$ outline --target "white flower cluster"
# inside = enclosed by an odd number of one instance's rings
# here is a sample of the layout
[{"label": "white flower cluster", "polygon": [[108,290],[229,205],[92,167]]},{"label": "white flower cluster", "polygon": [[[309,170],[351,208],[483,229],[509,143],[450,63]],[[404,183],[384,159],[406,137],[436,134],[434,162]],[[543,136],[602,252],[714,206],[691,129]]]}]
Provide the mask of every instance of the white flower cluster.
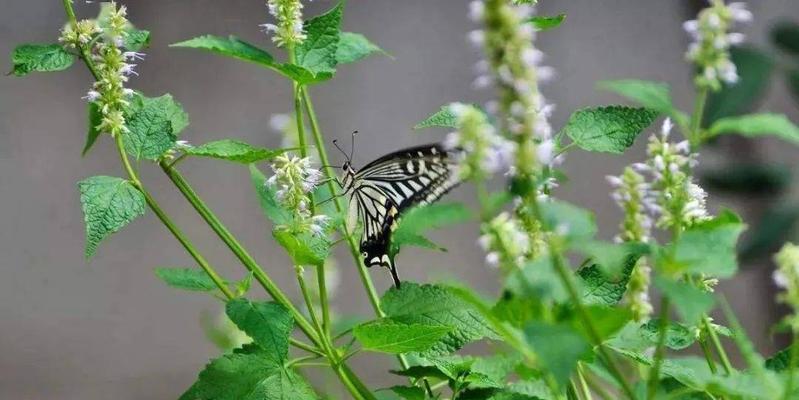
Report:
[{"label": "white flower cluster", "polygon": [[621,233],[614,239],[618,242],[634,241],[647,243],[650,239],[653,222],[647,209],[652,209],[654,205],[654,200],[651,195],[651,185],[645,181],[645,178],[631,167],[627,167],[620,176],[606,176],[607,181],[614,189],[611,196],[625,213],[621,227]]},{"label": "white flower cluster", "polygon": [[[487,59],[476,62],[475,69],[478,75],[473,84],[478,89],[496,86],[500,91],[500,101],[489,102],[486,106],[487,111],[500,116],[500,121],[505,129],[512,134],[524,138],[537,146],[525,146],[525,152],[519,161],[529,165],[531,161],[550,166],[555,160],[555,145],[552,139],[552,129],[548,120],[554,108],[553,104],[548,104],[539,91],[539,84],[552,79],[556,73],[553,68],[541,65],[545,55],[533,46],[534,30],[531,24],[524,22],[533,14],[534,8],[528,5],[512,5],[503,1],[491,0],[475,0],[470,3],[469,14],[472,21],[484,23],[486,30],[475,30],[468,33],[469,42],[483,50]],[[520,165],[518,169],[526,169],[534,167]]]},{"label": "white flower cluster", "polygon": [[275,196],[282,206],[292,212],[295,218],[293,229],[299,231],[306,231],[318,236],[322,234],[330,219],[325,215],[312,215],[309,206],[313,191],[323,177],[320,171],[312,167],[309,158],[301,158],[294,155],[284,153],[274,159],[272,166],[274,175],[267,180],[266,184],[275,189]]},{"label": "white flower cluster", "polygon": [[528,236],[525,232],[519,225],[516,219],[511,217],[508,212],[502,212],[489,222],[483,224],[482,229],[483,233],[478,240],[478,243],[487,254],[485,258],[487,264],[493,267],[518,268],[522,267],[530,250],[530,242]]},{"label": "white flower cluster", "polygon": [[687,58],[699,67],[700,71],[696,78],[697,85],[715,90],[720,88],[720,81],[730,84],[736,83],[739,79],[735,64],[730,60],[729,47],[742,43],[746,37],[741,33],[729,32],[735,23],[745,23],[752,20],[752,13],[746,9],[745,3],[739,2],[724,4],[723,0],[711,0],[711,5],[700,12],[695,20],[686,21],[683,25],[684,30],[693,38],[686,55]]},{"label": "white flower cluster", "polygon": [[473,178],[477,179],[500,172],[508,173],[515,159],[516,143],[506,139],[496,133],[495,129],[487,120],[483,112],[472,106],[460,103],[452,103],[447,107],[456,118],[458,130],[448,134],[444,141],[444,146],[449,149],[459,150],[460,160],[460,174],[463,179]]},{"label": "white flower cluster", "polygon": [[299,0],[268,0],[267,4],[269,12],[276,20],[276,24],[268,23],[260,25],[267,34],[273,34],[272,39],[278,46],[296,45],[303,42],[306,38],[303,28],[302,13],[303,6]]},{"label": "white flower cluster", "polygon": [[784,290],[778,296],[779,301],[789,306],[793,309],[793,313],[785,318],[791,327],[794,333],[799,333],[799,246],[792,243],[786,243],[778,253],[773,257],[778,269],[773,272],[773,278],[776,285]]}]

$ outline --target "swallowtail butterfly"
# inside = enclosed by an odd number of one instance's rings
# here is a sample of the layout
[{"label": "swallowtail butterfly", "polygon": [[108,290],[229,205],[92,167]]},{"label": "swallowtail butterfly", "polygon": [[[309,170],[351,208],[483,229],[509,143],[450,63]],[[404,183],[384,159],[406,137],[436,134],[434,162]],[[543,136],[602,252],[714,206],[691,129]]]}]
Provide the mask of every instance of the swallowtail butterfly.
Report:
[{"label": "swallowtail butterfly", "polygon": [[395,286],[400,287],[400,281],[393,258],[389,251],[391,243],[391,235],[404,211],[416,206],[425,205],[435,201],[460,183],[456,169],[456,162],[453,151],[437,143],[408,148],[385,155],[369,163],[357,171],[352,168],[351,163],[352,153],[348,155],[342,151],[347,159],[342,168],[344,172],[342,180],[338,182],[344,193],[350,197],[347,225],[352,232],[359,219],[364,227],[360,242],[360,252],[367,267],[378,265],[389,269]]}]

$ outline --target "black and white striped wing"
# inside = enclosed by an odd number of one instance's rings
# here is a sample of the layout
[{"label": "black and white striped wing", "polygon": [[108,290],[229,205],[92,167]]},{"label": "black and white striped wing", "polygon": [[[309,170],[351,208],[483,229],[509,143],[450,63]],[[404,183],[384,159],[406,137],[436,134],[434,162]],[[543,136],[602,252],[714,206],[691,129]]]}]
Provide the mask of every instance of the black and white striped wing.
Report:
[{"label": "black and white striped wing", "polygon": [[359,217],[363,224],[363,234],[361,239],[360,250],[368,267],[378,265],[386,267],[391,270],[395,285],[400,285],[393,259],[389,253],[390,237],[398,219],[404,211],[412,207],[431,203],[460,183],[453,154],[438,143],[405,149],[381,157],[365,166],[356,173],[355,180],[356,184],[351,201],[357,203],[350,206],[356,206]]}]

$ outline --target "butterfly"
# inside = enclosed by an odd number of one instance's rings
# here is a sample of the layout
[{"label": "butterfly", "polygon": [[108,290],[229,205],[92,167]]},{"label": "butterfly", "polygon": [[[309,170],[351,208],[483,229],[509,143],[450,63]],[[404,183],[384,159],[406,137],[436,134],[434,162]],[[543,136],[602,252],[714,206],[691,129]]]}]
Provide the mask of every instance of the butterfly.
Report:
[{"label": "butterfly", "polygon": [[435,201],[460,183],[459,175],[457,171],[456,151],[447,149],[439,143],[411,147],[387,154],[374,160],[356,171],[352,166],[352,151],[348,156],[334,141],[334,145],[346,156],[346,162],[342,165],[343,175],[342,179],[337,181],[343,192],[350,198],[347,225],[351,233],[360,219],[363,227],[359,250],[367,267],[378,265],[389,269],[395,286],[400,288],[400,281],[392,254],[388,251],[391,244],[391,235],[403,213],[413,207],[426,205]]}]

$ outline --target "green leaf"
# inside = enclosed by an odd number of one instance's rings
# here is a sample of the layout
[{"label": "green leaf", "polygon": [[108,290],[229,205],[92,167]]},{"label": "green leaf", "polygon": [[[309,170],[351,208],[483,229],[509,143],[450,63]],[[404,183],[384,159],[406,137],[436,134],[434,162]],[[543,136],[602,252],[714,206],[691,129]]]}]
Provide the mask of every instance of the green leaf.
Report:
[{"label": "green leaf", "polygon": [[381,53],[386,55],[385,51],[370,41],[363,34],[348,32],[340,32],[339,40],[336,51],[335,58],[337,64],[343,64],[355,62],[365,58],[373,54]]},{"label": "green leaf", "polygon": [[273,236],[281,246],[285,249],[295,265],[307,265],[322,266],[330,253],[331,243],[324,237],[307,233],[296,233],[282,228],[278,228],[272,231]]},{"label": "green leaf", "polygon": [[285,225],[290,224],[292,220],[292,216],[290,212],[281,207],[276,197],[273,186],[267,184],[266,178],[260,170],[256,166],[251,164],[250,169],[252,182],[257,194],[261,208],[265,216],[276,225]]},{"label": "green leaf", "polygon": [[471,212],[463,205],[459,203],[435,203],[433,204],[413,208],[409,211],[400,219],[398,224],[391,237],[391,244],[390,253],[392,256],[397,254],[402,246],[409,245],[435,249],[445,250],[432,242],[422,234],[428,230],[439,228],[448,225],[456,224],[466,221],[471,218]]},{"label": "green leaf", "polygon": [[226,306],[226,312],[229,318],[244,332],[264,349],[263,355],[276,365],[281,365],[287,356],[289,337],[293,327],[294,321],[286,306],[273,302],[253,302],[245,298],[236,298],[228,302]]},{"label": "green leaf", "polygon": [[703,126],[709,126],[720,118],[737,115],[753,109],[766,93],[774,63],[770,55],[756,48],[744,47],[732,47],[730,50],[731,60],[736,66],[739,77],[738,82],[724,86],[720,91],[712,92],[708,95],[703,120]]},{"label": "green leaf", "polygon": [[799,145],[799,128],[795,125],[782,114],[762,113],[758,114],[752,114],[735,117],[729,117],[718,119],[709,129],[706,137],[709,138],[723,134],[739,134],[748,137],[757,137],[771,135],[795,144]]},{"label": "green leaf", "polygon": [[504,289],[508,292],[520,298],[546,302],[553,301],[558,303],[566,301],[569,297],[568,291],[564,286],[559,276],[552,265],[549,257],[539,257],[527,264],[522,268],[511,272],[505,282]]},{"label": "green leaf", "polygon": [[140,51],[149,47],[151,38],[150,32],[146,30],[131,29],[127,31],[127,36],[124,37],[124,47],[132,51]]},{"label": "green leaf", "polygon": [[672,101],[668,84],[660,82],[630,79],[621,80],[605,81],[599,82],[597,86],[602,89],[613,92],[636,102],[644,107],[672,117],[681,126],[687,126],[688,122],[688,116],[675,108]]},{"label": "green leaf", "polygon": [[94,176],[79,182],[80,200],[82,207],[86,229],[86,244],[85,255],[87,259],[93,256],[99,243],[109,235],[116,232],[136,218],[145,212],[145,199],[143,194],[128,181],[118,177],[102,176]]},{"label": "green leaf", "polygon": [[715,301],[712,295],[690,284],[661,277],[656,277],[654,281],[655,285],[664,295],[668,297],[684,321],[689,324],[693,324],[697,322],[701,316],[711,310]]},{"label": "green leaf", "polygon": [[436,112],[414,126],[413,129],[415,130],[432,127],[440,127],[457,128],[457,116],[450,110],[449,105],[444,105]]},{"label": "green leaf", "polygon": [[207,157],[247,164],[271,159],[287,151],[287,149],[272,149],[256,147],[242,141],[231,139],[225,139],[206,143],[202,145],[189,148],[185,150],[185,153],[190,155]]},{"label": "green leaf", "polygon": [[[670,321],[666,329],[665,345],[669,348],[675,350],[681,350],[686,348],[695,342],[696,337],[692,329],[685,325],[676,322]],[[648,341],[651,346],[655,346],[659,340],[659,331],[661,324],[658,319],[652,319],[645,323],[640,325],[639,331],[642,338]]]},{"label": "green leaf", "polygon": [[297,64],[314,73],[324,72],[329,73],[333,73],[337,64],[337,51],[339,40],[340,28],[343,12],[343,5],[340,3],[327,12],[304,22],[303,29],[307,37],[303,42],[296,47],[296,56]]},{"label": "green leaf", "polygon": [[[793,346],[798,346],[795,344],[793,344],[784,349],[780,350],[769,358],[765,360],[764,364],[767,369],[778,372],[784,371],[789,369],[791,360],[791,354]],[[799,362],[799,359],[796,360]]]},{"label": "green leaf", "polygon": [[188,117],[180,104],[174,101],[171,95],[166,94],[159,97],[151,98],[137,95],[131,100],[130,105],[126,110],[127,126],[129,131],[124,134],[123,138],[126,150],[130,155],[138,159],[158,160],[168,151],[174,147],[178,133],[188,125]]},{"label": "green leaf", "polygon": [[535,31],[544,31],[559,27],[566,18],[566,14],[560,14],[555,16],[535,16],[530,18],[525,22],[529,22],[533,26]]},{"label": "green leaf", "polygon": [[744,261],[748,261],[758,257],[771,256],[790,236],[795,231],[799,217],[799,208],[795,205],[784,205],[780,206],[775,206],[765,210],[760,220],[746,237],[740,248],[740,258]]},{"label": "green leaf", "polygon": [[102,116],[98,104],[95,102],[89,102],[87,107],[88,115],[88,129],[86,142],[81,155],[85,156],[96,141],[99,136],[102,132],[98,128],[102,120]]},{"label": "green leaf", "polygon": [[630,270],[640,257],[650,251],[649,247],[646,243],[631,242],[627,242],[619,244],[594,240],[587,240],[581,242],[575,243],[573,247],[588,256],[592,263],[597,264],[601,271],[610,278],[617,280],[624,278],[624,274],[629,274]]},{"label": "green leaf", "polygon": [[782,51],[795,55],[799,55],[799,24],[791,21],[781,21],[773,26],[770,33],[772,41]]},{"label": "green leaf", "polygon": [[591,348],[582,335],[566,324],[552,325],[539,322],[532,322],[525,330],[525,337],[539,359],[542,367],[549,371],[561,386],[567,383],[572,372],[575,368],[578,360],[584,357],[590,352]]},{"label": "green leaf", "polygon": [[620,106],[606,106],[608,107],[586,108],[573,113],[563,130],[580,148],[589,151],[604,152],[620,154],[632,145],[636,137],[656,119],[658,112],[649,109]]},{"label": "green leaf", "polygon": [[60,44],[51,44],[47,45],[37,44],[25,44],[16,47],[12,52],[11,59],[13,66],[12,73],[17,76],[23,76],[33,72],[50,72],[63,70],[68,68],[74,63],[75,57],[64,49]]},{"label": "green leaf", "polygon": [[426,400],[425,391],[423,388],[415,386],[393,386],[388,389],[403,399],[408,400]]},{"label": "green leaf", "polygon": [[438,324],[411,323],[411,324],[400,323],[390,319],[380,319],[356,326],[353,330],[353,335],[362,345],[365,350],[395,354],[414,352],[422,352],[428,350],[454,329],[452,327]]},{"label": "green leaf", "polygon": [[[589,305],[586,309],[590,319],[594,324],[594,329],[596,333],[602,341],[612,336],[620,330],[629,322],[632,320],[632,313],[629,309],[623,308],[612,307],[601,305]],[[572,324],[583,336],[589,342],[593,340],[593,335],[588,327],[583,324],[582,319],[578,318],[572,318]]]},{"label": "green leaf", "polygon": [[170,47],[181,47],[199,49],[253,63],[273,70],[290,79],[302,84],[314,83],[332,78],[332,74],[328,72],[324,72],[316,74],[300,66],[278,62],[267,52],[234,36],[230,36],[227,38],[210,35],[205,35],[170,45]]},{"label": "green leaf", "polygon": [[703,187],[713,190],[748,196],[772,196],[782,193],[789,185],[791,181],[791,172],[789,167],[781,165],[751,162],[741,162],[736,160],[718,168],[702,172],[700,177]]},{"label": "green leaf", "polygon": [[579,269],[577,273],[583,288],[582,295],[583,301],[587,304],[614,305],[619,303],[624,297],[633,267],[635,266],[635,262],[631,262],[620,277],[615,279],[608,277],[598,264],[590,264]]},{"label": "green leaf", "polygon": [[217,289],[217,285],[203,270],[188,268],[155,268],[155,274],[170,287],[184,290],[205,292]]},{"label": "green leaf", "polygon": [[244,347],[233,352],[211,361],[199,375],[199,379],[189,391],[190,395],[181,398],[207,400],[314,400],[318,398],[310,386],[303,377],[291,370],[275,364],[269,357],[269,352],[255,345],[245,345]]},{"label": "green leaf", "polygon": [[397,322],[408,324],[429,324],[434,323],[454,328],[450,332],[423,354],[428,355],[439,355],[453,352],[469,342],[485,338],[497,338],[496,334],[482,314],[471,304],[464,300],[447,288],[434,285],[420,285],[410,282],[404,282],[401,288],[391,288],[382,298],[381,305],[387,317]]},{"label": "green leaf", "polygon": [[545,228],[553,232],[570,240],[578,240],[590,238],[596,234],[597,230],[593,214],[589,211],[584,209],[562,201],[551,201],[540,204],[541,217]]},{"label": "green leaf", "polygon": [[662,264],[672,271],[699,273],[721,278],[727,278],[733,276],[737,269],[736,251],[735,251],[737,240],[744,228],[739,217],[726,209],[713,219],[699,223],[684,231],[676,242],[672,244],[672,251],[666,251],[665,258],[659,258],[658,262],[666,261]]}]

